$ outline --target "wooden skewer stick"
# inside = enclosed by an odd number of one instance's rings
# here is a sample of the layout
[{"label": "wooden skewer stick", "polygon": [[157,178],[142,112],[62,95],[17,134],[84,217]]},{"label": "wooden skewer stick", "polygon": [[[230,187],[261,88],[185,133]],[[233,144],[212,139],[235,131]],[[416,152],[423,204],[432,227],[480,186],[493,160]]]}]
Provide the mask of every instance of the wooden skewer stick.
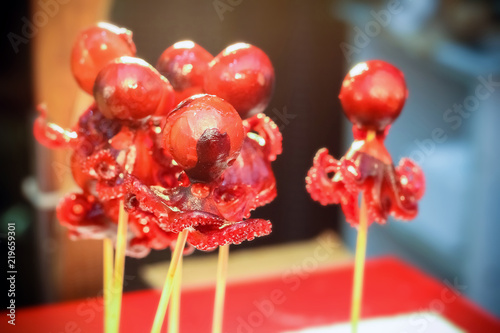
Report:
[{"label": "wooden skewer stick", "polygon": [[[357,333],[358,326],[361,310],[362,296],[364,276],[364,271],[366,252],[368,228],[368,212],[364,195],[362,193],[361,200],[359,222],[357,240],[355,256],[355,260],[352,295],[351,312],[351,333]],[[375,139],[376,133],[373,131],[368,131],[366,139],[367,142],[371,141]]]},{"label": "wooden skewer stick", "polygon": [[224,245],[219,247],[219,252],[217,273],[216,290],[214,305],[213,322],[212,329],[212,333],[222,333],[224,306],[226,285],[227,273],[227,268],[229,252],[229,245]]},{"label": "wooden skewer stick", "polygon": [[175,275],[179,262],[183,252],[188,233],[188,230],[184,229],[181,233],[179,233],[174,251],[172,255],[172,259],[169,268],[164,286],[162,292],[160,300],[155,317],[152,328],[151,333],[160,333],[168,305],[171,294],[172,293]]},{"label": "wooden skewer stick", "polygon": [[181,296],[182,274],[182,270],[183,258],[181,255],[178,265],[177,270],[175,274],[174,285],[171,298],[173,298],[169,306],[169,310],[168,333],[178,333],[180,328],[180,312]]},{"label": "wooden skewer stick", "polygon": [[120,201],[117,237],[116,243],[115,264],[113,273],[112,290],[112,300],[111,315],[110,319],[113,323],[113,329],[111,333],[118,333],[119,331],[121,309],[121,305],[123,290],[124,271],[125,261],[125,255],[127,240],[128,213],[124,210],[124,202]]},{"label": "wooden skewer stick", "polygon": [[104,313],[104,333],[111,333],[113,325],[111,319],[112,293],[113,262],[113,245],[111,239],[105,238],[103,241],[103,291]]},{"label": "wooden skewer stick", "polygon": [[367,238],[368,217],[365,199],[362,196],[360,215],[360,221],[358,231],[355,260],[355,265],[352,296],[351,315],[351,321],[352,333],[356,333],[360,316],[362,297],[364,270],[366,250]]}]

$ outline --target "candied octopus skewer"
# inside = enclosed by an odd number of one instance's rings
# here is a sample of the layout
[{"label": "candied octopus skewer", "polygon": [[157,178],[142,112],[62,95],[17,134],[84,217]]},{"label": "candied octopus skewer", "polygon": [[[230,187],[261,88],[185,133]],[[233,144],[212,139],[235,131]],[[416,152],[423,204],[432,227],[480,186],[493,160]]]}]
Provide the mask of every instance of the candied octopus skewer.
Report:
[{"label": "candied octopus skewer", "polygon": [[[401,220],[409,220],[415,218],[418,212],[418,202],[423,195],[425,188],[425,180],[422,170],[411,160],[404,158],[394,167],[390,154],[383,144],[391,124],[399,115],[404,105],[407,95],[406,84],[402,73],[395,67],[382,61],[372,60],[355,65],[344,79],[339,97],[345,114],[353,124],[354,141],[349,150],[339,161],[333,158],[325,148],[319,150],[306,178],[306,188],[312,198],[324,205],[331,204],[340,204],[348,222],[358,230],[356,250],[351,312],[352,332],[356,332],[361,310],[363,275],[368,228],[371,222],[385,224],[389,214]],[[361,205],[358,209],[358,199],[361,195]]]},{"label": "candied octopus skewer", "polygon": [[[258,219],[239,221],[227,220],[219,210],[214,199],[214,191],[223,172],[237,160],[244,138],[243,124],[238,114],[231,105],[217,97],[208,95],[196,95],[184,101],[167,117],[163,133],[164,146],[183,169],[189,180],[177,188],[148,187],[133,179],[128,184],[131,196],[128,201],[131,209],[140,209],[152,212],[158,219],[159,225],[162,229],[182,234],[197,249],[210,250],[222,245],[230,244],[238,244],[245,240],[250,240],[258,236],[267,235],[271,228],[269,221]],[[152,332],[157,332],[163,321],[164,309],[168,303],[172,281],[169,273],[163,290]],[[184,140],[177,140],[181,136]]]},{"label": "candied octopus skewer", "polygon": [[[222,260],[218,270],[218,286],[225,281],[223,274],[227,265],[227,244],[238,244],[245,240],[251,240],[255,237],[267,235],[271,230],[271,222],[260,219],[253,219],[241,220],[249,217],[250,211],[261,205],[268,203],[276,196],[275,180],[269,162],[275,159],[276,154],[281,153],[281,135],[275,124],[268,118],[261,114],[256,116],[245,130],[249,132],[254,130],[262,135],[255,134],[245,137],[241,151],[235,162],[224,173],[215,186],[214,197],[204,195],[211,190],[198,182],[179,189],[164,189],[156,187],[149,188],[138,183],[131,185],[128,190],[137,208],[155,213],[162,228],[174,232],[179,232],[189,227],[188,242],[197,249],[208,251],[220,246]],[[247,187],[252,190],[247,193],[239,193],[230,192],[235,186],[239,188],[246,183],[244,176],[249,176],[252,180]],[[204,211],[189,211],[193,206],[204,207]],[[172,206],[184,207],[184,210],[171,209]],[[200,177],[200,173],[196,171],[193,176]],[[219,290],[217,298],[224,297]],[[233,200],[227,199],[229,195]],[[205,179],[205,175],[200,178]]]}]

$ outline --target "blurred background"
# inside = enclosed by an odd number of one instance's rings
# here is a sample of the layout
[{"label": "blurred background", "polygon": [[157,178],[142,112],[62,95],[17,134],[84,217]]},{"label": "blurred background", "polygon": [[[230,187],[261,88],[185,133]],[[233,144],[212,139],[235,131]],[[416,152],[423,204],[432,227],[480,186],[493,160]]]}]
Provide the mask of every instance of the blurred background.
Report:
[{"label": "blurred background", "polygon": [[[453,285],[483,308],[500,318],[500,155],[498,151],[500,111],[500,3],[496,1],[434,0],[355,1],[223,0],[187,1],[183,0],[119,1],[48,0],[8,2],[1,14],[0,111],[1,183],[0,212],[0,249],[5,254],[8,222],[16,223],[17,305],[26,306],[97,295],[101,287],[101,243],[97,241],[70,242],[54,217],[54,205],[62,193],[72,188],[68,163],[70,152],[50,151],[35,143],[31,131],[36,103],[46,102],[53,121],[64,127],[72,126],[89,101],[81,94],[71,76],[69,64],[70,49],[78,31],[101,19],[132,29],[139,56],[153,64],[165,48],[180,40],[191,39],[215,55],[228,45],[241,41],[256,45],[267,53],[275,66],[276,76],[275,92],[266,112],[281,128],[284,138],[284,152],[273,165],[277,177],[278,197],[273,203],[256,211],[254,215],[274,222],[271,236],[233,247],[234,251],[311,239],[327,229],[334,230],[346,248],[354,249],[355,233],[344,221],[340,210],[335,206],[324,207],[312,201],[306,192],[304,179],[317,149],[325,146],[338,158],[347,150],[352,140],[350,125],[343,116],[337,96],[344,76],[357,61],[380,59],[391,62],[404,72],[410,93],[405,109],[388,136],[386,143],[395,160],[408,155],[423,167],[427,180],[427,192],[421,203],[419,217],[411,223],[390,222],[385,226],[371,226],[368,247],[368,256],[391,254],[415,265],[444,283]],[[126,291],[150,287],[140,275],[141,267],[169,259],[169,251],[153,251],[146,259],[127,259],[126,276],[131,276]],[[7,290],[5,279],[2,275],[0,288]],[[207,255],[196,251],[195,256]]]}]

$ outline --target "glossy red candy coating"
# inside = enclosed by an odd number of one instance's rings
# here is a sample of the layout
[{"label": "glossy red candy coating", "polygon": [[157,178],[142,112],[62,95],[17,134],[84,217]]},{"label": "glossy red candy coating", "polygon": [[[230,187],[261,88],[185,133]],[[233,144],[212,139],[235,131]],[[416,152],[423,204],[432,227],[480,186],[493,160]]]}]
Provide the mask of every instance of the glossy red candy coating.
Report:
[{"label": "glossy red candy coating", "polygon": [[158,226],[167,233],[177,233],[189,227],[188,242],[199,250],[209,251],[226,244],[238,244],[246,240],[251,240],[256,237],[265,236],[271,232],[271,222],[260,219],[251,219],[240,221],[226,220],[218,211],[214,203],[212,193],[198,197],[192,195],[194,186],[206,186],[196,183],[189,186],[169,189],[151,188],[142,184],[139,180],[129,177],[126,183],[127,190],[126,207],[130,214],[142,213],[151,214],[157,219]]},{"label": "glossy red candy coating", "polygon": [[269,102],[274,86],[274,70],[270,60],[266,54],[260,49],[249,44],[242,43],[238,43],[228,47],[215,57],[211,63],[205,79],[205,92],[221,97],[230,103],[238,112],[243,119],[247,118],[264,111]]},{"label": "glossy red candy coating", "polygon": [[107,64],[99,73],[96,79],[94,87],[94,95],[97,105],[104,116],[111,119],[140,119],[152,115],[165,115],[173,108],[174,96],[172,87],[168,81],[162,76],[151,66],[142,59],[129,57],[122,57]]},{"label": "glossy red candy coating", "polygon": [[351,122],[359,128],[366,130],[382,131],[398,117],[404,105],[408,94],[403,74],[400,70],[388,63],[380,60],[372,60],[357,64],[352,68],[343,81],[339,97],[345,114]]},{"label": "glossy red candy coating", "polygon": [[80,188],[86,192],[90,192],[92,187],[95,182],[93,178],[89,176],[87,171],[84,166],[86,159],[90,156],[92,152],[85,149],[80,149],[76,148],[73,152],[70,159],[70,166],[73,178],[75,182]]},{"label": "glossy red candy coating", "polygon": [[156,67],[159,72],[169,80],[175,91],[176,99],[176,104],[193,95],[203,93],[204,91],[204,78],[210,63],[214,57],[206,50],[197,44],[191,41],[181,41],[167,48],[162,54],[159,59]]},{"label": "glossy red candy coating", "polygon": [[425,192],[426,185],[425,184],[425,176],[422,169],[411,160],[407,158],[402,158],[398,166],[396,167],[396,171],[401,187],[403,193],[412,193],[416,200],[420,200],[423,196]]},{"label": "glossy red candy coating", "polygon": [[214,199],[221,214],[228,220],[240,220],[250,217],[251,211],[257,208],[273,201],[276,196],[276,181],[272,170],[270,161],[265,158],[262,150],[257,142],[247,137],[244,142],[241,152],[234,164],[226,170],[221,182],[217,186],[214,192]]},{"label": "glossy red candy coating", "polygon": [[100,70],[109,62],[121,56],[134,56],[136,52],[136,48],[132,40],[132,34],[128,29],[118,27],[108,23],[99,23],[98,25],[90,27],[79,34],[73,47],[71,57],[71,66],[72,72],[77,82],[82,89],[88,93],[92,94],[95,79]]},{"label": "glossy red candy coating", "polygon": [[136,149],[136,160],[133,169],[132,174],[142,180],[145,184],[150,185],[155,185],[154,169],[156,164],[153,157],[154,145],[153,139],[147,131],[142,130],[138,130],[135,134],[133,144]]},{"label": "glossy red candy coating", "polygon": [[380,159],[372,155],[372,151],[384,151],[383,147],[375,148],[383,144],[381,140],[375,140],[368,142],[355,140],[346,155],[339,160],[334,159],[325,148],[319,150],[314,158],[314,162],[306,178],[306,188],[313,199],[324,205],[331,204],[341,204],[346,220],[355,227],[359,222],[358,196],[362,193],[366,201],[368,212],[369,222],[375,221],[381,224],[385,223],[390,214],[398,219],[409,220],[415,218],[418,212],[418,202],[425,192],[425,180],[422,170],[411,160],[403,158],[397,167],[393,165],[388,153]]},{"label": "glossy red candy coating", "polygon": [[[94,105],[90,106],[81,116],[77,125],[72,129],[65,129],[47,120],[47,111],[43,105],[37,108],[39,112],[39,117],[35,120],[33,129],[34,135],[38,142],[50,148],[72,148],[73,152],[69,163],[74,180],[85,192],[89,192],[95,181],[89,174],[85,167],[85,162],[95,151],[103,147],[115,134],[119,132],[122,125],[116,121],[105,118],[97,109]],[[61,168],[57,168],[55,172],[67,172],[66,165]]]},{"label": "glossy red candy coating", "polygon": [[217,96],[207,95],[196,95],[182,102],[168,117],[163,130],[163,144],[173,158],[186,172],[193,181],[208,182],[218,177],[228,166],[232,164],[238,155],[244,139],[244,132],[241,118],[231,105]]},{"label": "glossy red candy coating", "polygon": [[251,219],[227,225],[223,227],[209,226],[202,226],[189,233],[188,238],[189,243],[200,250],[207,251],[213,250],[222,245],[235,244],[239,244],[245,241],[250,241],[258,237],[265,236],[271,233],[272,226],[269,221],[261,219]]},{"label": "glossy red candy coating", "polygon": [[282,136],[276,124],[268,117],[261,113],[243,121],[247,134],[239,155],[234,164],[225,171],[223,175],[217,182],[214,192],[214,200],[218,209],[227,220],[239,220],[250,217],[251,211],[274,200],[277,194],[275,179],[271,164],[282,151]]},{"label": "glossy red candy coating", "polygon": [[152,121],[148,125],[137,129],[134,134],[135,136],[132,144],[135,149],[135,160],[131,174],[140,179],[145,185],[152,186],[158,185],[167,188],[179,186],[179,178],[182,171],[181,167],[172,164],[172,158],[161,146],[161,140],[160,127]]},{"label": "glossy red candy coating", "polygon": [[63,148],[69,146],[75,142],[77,137],[77,133],[71,130],[67,130],[61,127],[54,123],[48,122],[47,110],[45,105],[42,104],[37,106],[37,110],[39,114],[33,125],[33,133],[36,140],[43,145],[49,148],[57,149],[58,148]]},{"label": "glossy red candy coating", "polygon": [[61,223],[69,228],[80,233],[102,233],[106,231],[107,227],[105,219],[103,216],[103,207],[97,202],[93,196],[85,194],[74,193],[70,193],[63,198],[58,205],[57,210],[57,216]]}]

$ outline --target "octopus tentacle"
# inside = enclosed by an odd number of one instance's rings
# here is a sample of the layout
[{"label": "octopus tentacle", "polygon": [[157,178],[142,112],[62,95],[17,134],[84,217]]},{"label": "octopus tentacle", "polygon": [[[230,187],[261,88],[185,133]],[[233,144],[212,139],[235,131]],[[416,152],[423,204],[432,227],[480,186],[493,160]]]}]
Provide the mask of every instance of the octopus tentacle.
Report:
[{"label": "octopus tentacle", "polygon": [[[313,200],[320,202],[322,205],[335,204],[340,203],[343,197],[347,196],[348,191],[346,189],[345,185],[336,177],[339,170],[339,161],[336,160],[331,156],[326,148],[321,148],[316,154],[313,161],[313,165],[308,172],[306,179],[306,189],[311,196]],[[333,177],[329,175],[333,173]]]},{"label": "octopus tentacle", "polygon": [[176,234],[164,231],[159,228],[157,219],[153,214],[137,210],[132,210],[129,214],[129,223],[131,228],[134,232],[135,238],[145,240],[148,247],[154,249],[163,249],[169,247],[172,242],[177,238]]},{"label": "octopus tentacle", "polygon": [[152,213],[158,220],[158,224],[160,228],[166,231],[177,233],[187,228],[208,225],[221,226],[227,222],[222,218],[213,214],[195,210],[187,211],[183,211],[174,206],[170,206],[159,194],[143,184],[139,180],[131,178],[125,182],[125,187],[128,193],[128,197],[126,201],[126,205],[127,209],[138,208],[144,211]]},{"label": "octopus tentacle", "polygon": [[52,149],[61,148],[65,148],[70,147],[78,142],[78,136],[75,131],[63,128],[54,123],[47,121],[47,109],[45,105],[41,104],[36,107],[39,115],[35,121],[33,127],[33,132],[35,137],[38,142],[47,147]]},{"label": "octopus tentacle", "polygon": [[96,179],[101,180],[111,181],[115,180],[122,171],[122,169],[116,161],[115,157],[113,157],[110,151],[106,149],[107,150],[101,150],[89,156],[85,162],[84,168],[87,170],[90,175],[96,177]]},{"label": "octopus tentacle", "polygon": [[271,231],[271,224],[269,221],[261,219],[249,219],[219,228],[213,226],[199,227],[191,231],[188,236],[188,242],[198,249],[205,251],[209,251],[223,245],[232,244],[239,244],[244,241],[250,241],[257,237],[268,235]]},{"label": "octopus tentacle", "polygon": [[126,193],[126,188],[122,182],[122,179],[118,178],[116,180],[112,181],[103,180],[96,183],[95,186],[95,190],[101,201],[106,201],[124,197]]},{"label": "octopus tentacle", "polygon": [[345,191],[343,197],[342,197],[340,202],[342,210],[345,216],[347,222],[354,226],[358,224],[359,222],[359,208],[357,204],[357,195],[347,191]]},{"label": "octopus tentacle", "polygon": [[240,154],[232,166],[227,169],[214,188],[213,197],[219,211],[226,220],[237,221],[250,217],[251,211],[272,201],[277,196],[276,182],[270,161],[267,160],[260,145],[255,141],[247,137],[244,141],[241,149]]},{"label": "octopus tentacle", "polygon": [[374,221],[381,224],[385,224],[388,216],[391,205],[390,199],[384,196],[384,174],[376,173],[368,178],[365,182],[363,191],[367,205],[368,213],[369,218],[370,222]]},{"label": "octopus tentacle", "polygon": [[57,207],[56,212],[58,218],[61,224],[73,231],[75,236],[81,236],[81,238],[90,238],[83,236],[90,235],[99,238],[108,230],[108,224],[103,212],[103,208],[96,199],[96,198],[90,195],[79,193],[71,193],[62,198]]},{"label": "octopus tentacle", "polygon": [[269,161],[274,161],[282,152],[282,135],[278,127],[271,118],[267,117],[262,112],[256,115],[243,121],[243,125],[247,133],[253,131],[257,133],[264,141],[264,154]]},{"label": "octopus tentacle", "polygon": [[411,159],[403,158],[395,169],[393,175],[392,175],[394,179],[392,183],[394,188],[393,192],[397,203],[393,208],[393,215],[398,218],[404,220],[409,220],[415,218],[418,212],[418,201],[423,196],[425,189],[425,180],[423,172]]},{"label": "octopus tentacle", "polygon": [[[380,140],[372,143],[369,148],[364,141],[355,141],[347,155],[338,161],[329,155],[327,149],[320,149],[314,159],[313,167],[309,171],[306,181],[306,187],[312,198],[324,205],[332,203],[340,203],[348,222],[355,227],[359,222],[358,198],[360,194],[364,196],[367,206],[370,223],[374,221],[381,224],[385,224],[389,215],[404,220],[412,219],[417,215],[418,207],[417,203],[424,193],[425,187],[425,181],[422,170],[413,162],[408,159],[402,159],[396,168],[384,158],[379,159],[372,154],[381,151],[382,157],[386,156],[385,151]],[[385,131],[377,134],[382,138],[386,135]],[[362,137],[364,133],[360,132],[356,136]],[[330,178],[328,173],[336,173]]]},{"label": "octopus tentacle", "polygon": [[425,190],[425,177],[423,172],[421,168],[409,158],[402,158],[396,168],[395,172],[398,178],[398,182],[401,186],[404,192],[408,194],[413,196],[415,200],[419,200],[423,197]]},{"label": "octopus tentacle", "polygon": [[170,216],[170,218],[166,218],[166,216],[162,214],[159,218],[159,226],[164,230],[171,232],[178,233],[185,229],[190,228],[195,228],[205,226],[214,226],[219,227],[228,222],[222,218],[212,214],[201,211],[186,211],[182,212],[173,212]]}]

